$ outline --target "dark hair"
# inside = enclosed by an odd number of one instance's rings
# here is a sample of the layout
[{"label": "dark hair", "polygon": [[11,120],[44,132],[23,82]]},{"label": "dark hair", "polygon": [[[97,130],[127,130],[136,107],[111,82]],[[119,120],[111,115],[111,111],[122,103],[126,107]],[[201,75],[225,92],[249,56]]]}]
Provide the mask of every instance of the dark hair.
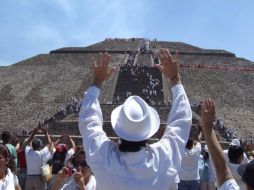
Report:
[{"label": "dark hair", "polygon": [[15,147],[20,141],[20,139],[14,134],[12,134],[11,138],[9,142],[9,143]]},{"label": "dark hair", "polygon": [[203,150],[203,159],[205,162],[209,159],[209,155],[208,152],[207,152]]},{"label": "dark hair", "polygon": [[81,164],[83,167],[89,167],[89,166],[86,161],[86,159],[79,162],[76,161],[78,160],[76,160],[78,156],[82,154],[86,156],[85,151],[83,149],[79,149],[73,156],[71,159],[71,161],[74,166],[74,167],[78,167],[76,166]]},{"label": "dark hair", "polygon": [[3,131],[1,135],[1,136],[3,143],[4,144],[10,143],[8,142],[10,141],[12,136],[10,132],[8,131]]},{"label": "dark hair", "polygon": [[70,158],[72,159],[70,159],[72,163],[75,162],[75,161],[78,156],[78,155],[82,154],[86,155],[84,150],[82,149],[78,149],[80,150],[77,150],[73,156]]},{"label": "dark hair", "polygon": [[241,146],[231,145],[228,150],[228,157],[230,162],[235,164],[239,164],[238,162],[239,158],[241,158],[243,156],[244,150]]},{"label": "dark hair", "polygon": [[251,156],[254,156],[253,152],[252,151],[248,151],[247,153],[246,151],[246,155],[249,160],[250,155]]},{"label": "dark hair", "polygon": [[32,144],[33,151],[34,149],[35,151],[40,149],[42,146],[42,141],[40,139],[37,138],[33,139]]},{"label": "dark hair", "polygon": [[192,139],[188,139],[188,140],[186,144],[185,148],[191,150],[193,146],[194,142]]},{"label": "dark hair", "polygon": [[85,154],[85,152],[83,148],[79,147],[78,147],[74,155],[72,156],[74,157],[78,156],[80,154]]},{"label": "dark hair", "polygon": [[147,140],[135,142],[131,141],[123,140],[125,139],[120,139],[119,150],[122,152],[139,152],[137,151],[141,150],[141,148],[146,146],[147,142]]},{"label": "dark hair", "polygon": [[242,165],[238,168],[238,172],[242,178],[243,182],[246,183],[247,187],[248,187],[247,189],[253,190],[254,188],[254,160],[253,160],[248,163]]},{"label": "dark hair", "polygon": [[[8,147],[7,147],[4,145],[0,145],[0,155],[1,153],[8,162],[6,166],[6,167],[11,168],[9,169],[13,172],[15,172],[15,164],[14,159],[13,159],[9,150]],[[5,176],[7,173],[7,169],[5,172]]]}]

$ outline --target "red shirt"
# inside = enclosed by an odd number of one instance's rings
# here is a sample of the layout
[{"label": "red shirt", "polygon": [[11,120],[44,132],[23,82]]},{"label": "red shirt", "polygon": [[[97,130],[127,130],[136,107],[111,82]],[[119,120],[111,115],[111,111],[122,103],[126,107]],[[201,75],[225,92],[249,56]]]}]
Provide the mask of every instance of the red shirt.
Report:
[{"label": "red shirt", "polygon": [[27,168],[26,164],[25,151],[23,150],[21,150],[17,152],[17,155],[19,164],[19,168],[24,169],[25,169]]}]

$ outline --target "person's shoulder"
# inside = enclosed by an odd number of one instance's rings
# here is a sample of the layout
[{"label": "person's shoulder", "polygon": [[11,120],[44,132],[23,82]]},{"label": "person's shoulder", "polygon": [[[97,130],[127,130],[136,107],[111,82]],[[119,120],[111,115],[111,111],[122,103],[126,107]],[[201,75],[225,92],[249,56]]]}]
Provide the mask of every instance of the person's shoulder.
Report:
[{"label": "person's shoulder", "polygon": [[76,151],[72,148],[71,148],[67,151],[68,155],[72,156],[75,152]]},{"label": "person's shoulder", "polygon": [[8,168],[7,169],[7,175],[12,176],[13,176],[13,175],[12,171]]},{"label": "person's shoulder", "polygon": [[6,180],[9,181],[14,181],[14,175],[10,169],[8,167],[7,169]]},{"label": "person's shoulder", "polygon": [[153,152],[157,155],[162,154],[163,156],[163,154],[167,155],[172,153],[172,147],[170,145],[170,140],[166,138],[162,138],[160,141],[150,144],[147,146],[148,150],[149,151]]},{"label": "person's shoulder", "polygon": [[220,190],[239,190],[240,189],[235,180],[236,179],[231,179],[226,181],[217,189]]},{"label": "person's shoulder", "polygon": [[49,146],[46,146],[39,151],[42,153],[46,153],[50,152],[49,148],[47,147]]},{"label": "person's shoulder", "polygon": [[9,144],[5,144],[5,145],[9,150],[11,153],[15,151],[16,153],[16,148],[11,144],[7,143]]},{"label": "person's shoulder", "polygon": [[14,148],[15,150],[15,148],[12,144],[8,143],[4,145],[9,148]]},{"label": "person's shoulder", "polygon": [[94,176],[92,174],[89,179],[89,182],[88,183],[90,188],[93,189],[94,188],[95,190],[96,184],[96,180]]},{"label": "person's shoulder", "polygon": [[31,150],[33,149],[28,145],[26,145],[25,149],[25,153],[26,153]]}]

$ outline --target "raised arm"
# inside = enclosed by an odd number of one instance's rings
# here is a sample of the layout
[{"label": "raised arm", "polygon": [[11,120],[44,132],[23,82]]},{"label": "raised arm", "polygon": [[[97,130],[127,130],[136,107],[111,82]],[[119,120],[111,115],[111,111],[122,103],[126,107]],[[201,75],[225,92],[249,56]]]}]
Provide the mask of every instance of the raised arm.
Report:
[{"label": "raised arm", "polygon": [[172,86],[173,99],[173,103],[168,119],[166,127],[163,138],[168,138],[172,135],[177,136],[178,140],[177,142],[181,153],[183,152],[186,142],[188,138],[191,125],[192,117],[192,113],[188,99],[184,90],[183,86],[182,86],[177,64],[178,54],[173,58],[168,49],[161,48],[158,55],[160,64],[155,65],[161,72],[170,82]]},{"label": "raised arm", "polygon": [[61,137],[57,139],[54,143],[54,146],[58,145],[61,139],[62,139],[62,135]]},{"label": "raised arm", "polygon": [[37,131],[37,128],[33,129],[33,130],[29,137],[25,142],[25,146],[28,146],[26,145],[30,146],[31,142],[34,138],[35,135]]},{"label": "raised arm", "polygon": [[178,58],[178,51],[175,57],[173,58],[168,49],[164,48],[161,48],[159,51],[158,56],[160,63],[155,65],[154,66],[159,69],[164,76],[169,80],[172,86],[174,86],[177,84],[181,84],[180,76],[178,72],[177,60]]},{"label": "raised arm", "polygon": [[[105,81],[110,77],[115,69],[114,67],[109,67],[110,56],[107,52],[99,55],[98,63],[92,57],[91,62],[93,69],[93,85],[88,89],[82,102],[81,109],[79,115],[79,130],[83,138],[83,143],[85,150],[87,154],[91,153],[91,155],[96,155],[90,152],[96,152],[100,146],[107,138],[105,133],[102,128],[103,122],[102,114],[100,106],[98,99],[100,93],[100,89]],[[88,155],[88,160],[90,158]]]},{"label": "raised arm", "polygon": [[99,56],[99,60],[97,64],[93,57],[91,59],[91,63],[93,67],[93,84],[100,88],[103,84],[103,82],[107,80],[112,74],[115,70],[115,67],[108,67],[111,56],[107,53],[101,54],[100,52]]},{"label": "raised arm", "polygon": [[41,132],[42,130],[45,135],[48,143],[47,144],[47,145],[50,151],[52,147],[52,141],[47,129],[45,128],[40,128]]},{"label": "raised arm", "polygon": [[227,166],[226,161],[224,157],[223,151],[218,141],[215,133],[213,129],[213,123],[215,116],[215,108],[213,100],[209,98],[203,101],[201,109],[202,125],[201,124],[205,138],[208,148],[210,154],[213,162],[214,164],[216,175],[218,187],[220,187],[224,182],[228,180],[233,179],[233,177],[230,172],[229,168]]},{"label": "raised arm", "polygon": [[75,153],[76,151],[76,147],[75,143],[71,137],[72,136],[66,135],[66,137],[69,141],[73,150],[74,150]]}]

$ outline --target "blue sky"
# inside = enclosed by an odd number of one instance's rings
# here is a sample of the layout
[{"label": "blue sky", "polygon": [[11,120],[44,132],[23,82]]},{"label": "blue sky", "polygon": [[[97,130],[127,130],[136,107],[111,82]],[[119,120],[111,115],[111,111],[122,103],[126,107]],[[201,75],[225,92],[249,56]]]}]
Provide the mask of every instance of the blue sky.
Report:
[{"label": "blue sky", "polygon": [[203,48],[216,49],[223,49],[235,53],[237,57],[242,57],[254,61],[254,0],[248,0],[241,1],[237,0],[155,0],[105,0],[0,0],[0,65],[9,65],[36,55],[43,53],[47,53],[51,50],[70,46],[74,47],[79,46],[86,46],[103,40],[108,37],[144,37],[152,39],[183,42]]}]

